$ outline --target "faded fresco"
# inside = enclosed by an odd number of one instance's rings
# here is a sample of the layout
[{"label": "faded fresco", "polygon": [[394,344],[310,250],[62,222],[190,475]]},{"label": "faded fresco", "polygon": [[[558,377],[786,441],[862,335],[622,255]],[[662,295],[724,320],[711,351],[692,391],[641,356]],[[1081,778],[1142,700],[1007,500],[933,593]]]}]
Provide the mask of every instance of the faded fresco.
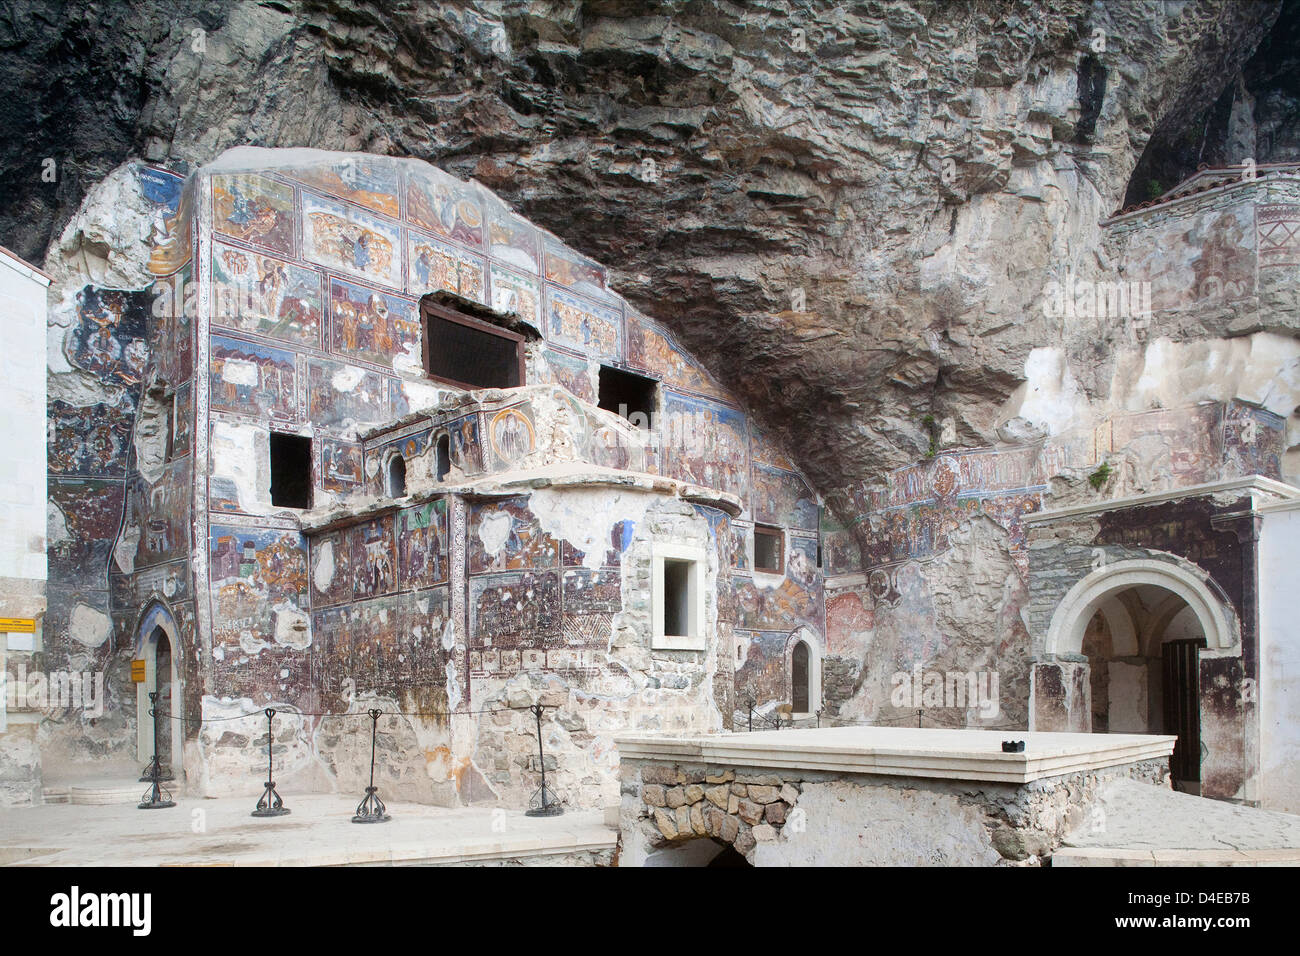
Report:
[{"label": "faded fresco", "polygon": [[407,217],[409,221],[443,238],[455,241],[474,248],[481,248],[484,244],[484,224],[477,191],[469,183],[463,183],[437,170],[410,168],[408,172],[408,200]]},{"label": "faded fresco", "polygon": [[469,514],[469,539],[467,543],[467,563],[470,574],[527,568],[552,567],[558,563],[559,542],[541,530],[537,520],[528,509],[526,496],[494,500],[472,505]]},{"label": "faded fresco", "polygon": [[499,266],[494,263],[491,267],[492,308],[502,313],[515,314],[539,330],[542,328],[542,316],[540,286],[538,279],[517,273]]},{"label": "faded fresco", "polygon": [[756,521],[816,532],[819,524],[819,509],[814,493],[797,473],[755,462],[752,466],[752,511]]},{"label": "faded fresco", "polygon": [[540,240],[537,228],[526,220],[514,215],[503,208],[495,208],[491,216],[488,229],[490,255],[515,269],[521,270],[535,277],[540,271]]},{"label": "faded fresco", "polygon": [[446,582],[448,574],[448,549],[445,499],[438,499],[422,505],[400,511],[397,517],[398,578],[401,588],[420,588]]},{"label": "faded fresco", "polygon": [[725,393],[701,365],[676,346],[665,333],[654,327],[642,317],[629,313],[627,320],[627,364],[675,388],[714,397],[725,397]]},{"label": "faded fresco", "polygon": [[588,355],[618,359],[622,352],[622,327],[621,316],[617,310],[596,304],[553,287],[548,287],[546,332],[549,341]]},{"label": "faded fresco", "polygon": [[210,402],[213,409],[280,421],[293,420],[296,410],[296,364],[293,352],[248,341],[212,335],[209,381]]},{"label": "faded fresco", "polygon": [[328,492],[346,495],[358,490],[365,484],[362,469],[362,450],[360,444],[336,439],[326,439],[321,442],[321,473],[323,487]]},{"label": "faded fresco", "polygon": [[361,424],[380,424],[389,417],[387,380],[377,373],[340,363],[311,359],[308,363],[307,388],[307,408],[310,419],[316,425],[339,426],[349,422]]},{"label": "faded fresco", "polygon": [[400,177],[399,168],[394,164],[357,156],[348,156],[333,166],[311,166],[300,169],[285,170],[283,174],[333,196],[354,202],[394,218],[399,216],[399,187]]},{"label": "faded fresco", "polygon": [[562,245],[548,238],[544,241],[545,261],[545,277],[549,281],[583,294],[603,298],[607,296],[606,284],[607,278],[606,268]]},{"label": "faded fresco", "polygon": [[750,486],[749,471],[748,434],[744,413],[712,401],[688,397],[665,389],[663,403],[666,421],[663,436],[666,453],[666,471],[672,477],[730,492],[748,503]]},{"label": "faded fresco", "polygon": [[186,191],[184,178],[170,171],[148,166],[136,166],[136,174],[140,193],[150,207],[151,217],[148,240],[152,248],[148,268],[150,273],[156,276],[172,275],[192,259],[192,208],[191,193]]}]

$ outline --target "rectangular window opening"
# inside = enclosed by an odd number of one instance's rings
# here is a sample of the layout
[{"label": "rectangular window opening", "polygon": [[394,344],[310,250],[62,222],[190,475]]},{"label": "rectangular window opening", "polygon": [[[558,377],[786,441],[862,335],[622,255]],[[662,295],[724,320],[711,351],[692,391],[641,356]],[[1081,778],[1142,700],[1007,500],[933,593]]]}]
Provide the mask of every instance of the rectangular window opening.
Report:
[{"label": "rectangular window opening", "polygon": [[169,462],[173,460],[175,455],[176,409],[176,398],[174,392],[168,399],[167,410],[165,454],[165,461]]},{"label": "rectangular window opening", "polygon": [[523,383],[523,336],[441,307],[426,303],[424,307],[424,359],[426,371],[430,377],[467,389],[518,387]]},{"label": "rectangular window opening", "polygon": [[599,372],[598,406],[619,415],[638,427],[651,429],[657,406],[657,381],[646,377],[612,367],[601,365]]},{"label": "rectangular window opening", "polygon": [[754,530],[754,566],[756,570],[773,573],[781,573],[783,569],[783,532],[778,528],[756,526]]},{"label": "rectangular window opening", "polygon": [[311,438],[294,435],[272,432],[270,436],[271,494],[272,505],[277,507],[307,509],[311,507],[312,476]]},{"label": "rectangular window opening", "polygon": [[691,597],[691,575],[694,562],[686,560],[664,559],[664,586],[663,607],[664,635],[670,637],[692,637],[697,636],[692,632]]}]

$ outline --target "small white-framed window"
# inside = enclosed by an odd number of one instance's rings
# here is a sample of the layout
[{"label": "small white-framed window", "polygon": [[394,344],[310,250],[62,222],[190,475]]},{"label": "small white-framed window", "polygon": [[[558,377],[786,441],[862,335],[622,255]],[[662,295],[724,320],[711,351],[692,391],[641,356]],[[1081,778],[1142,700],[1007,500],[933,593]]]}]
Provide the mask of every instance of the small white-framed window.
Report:
[{"label": "small white-framed window", "polygon": [[706,556],[703,549],[677,545],[658,544],[653,547],[652,596],[653,634],[652,649],[705,650],[707,646],[705,627],[705,603],[704,599]]}]

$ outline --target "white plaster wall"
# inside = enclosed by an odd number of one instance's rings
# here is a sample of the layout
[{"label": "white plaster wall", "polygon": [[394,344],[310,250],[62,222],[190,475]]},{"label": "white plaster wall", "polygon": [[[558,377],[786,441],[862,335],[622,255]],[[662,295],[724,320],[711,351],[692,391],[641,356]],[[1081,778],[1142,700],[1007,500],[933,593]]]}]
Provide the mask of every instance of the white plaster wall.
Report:
[{"label": "white plaster wall", "polygon": [[1291,505],[1282,510],[1270,510],[1263,519],[1259,548],[1260,602],[1260,684],[1259,688],[1262,780],[1261,799],[1264,808],[1300,813],[1300,631],[1295,624],[1300,618],[1300,589],[1297,584],[1296,562],[1300,557],[1300,505]]},{"label": "white plaster wall", "polygon": [[0,357],[0,407],[4,415],[5,446],[0,457],[0,579],[13,578],[44,582],[47,576],[45,545],[46,526],[46,291],[50,281],[5,253],[0,252],[0,328],[4,329]]}]

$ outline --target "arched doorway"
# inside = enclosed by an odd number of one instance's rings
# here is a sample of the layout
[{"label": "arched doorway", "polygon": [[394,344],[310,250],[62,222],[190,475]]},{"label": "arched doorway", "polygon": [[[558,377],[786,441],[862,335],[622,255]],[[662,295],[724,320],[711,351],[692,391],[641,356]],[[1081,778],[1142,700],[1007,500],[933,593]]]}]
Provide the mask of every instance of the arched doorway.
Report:
[{"label": "arched doorway", "polygon": [[1179,738],[1170,763],[1175,787],[1190,792],[1200,792],[1200,652],[1206,645],[1204,630],[1187,602],[1176,594],[1156,585],[1137,585],[1114,594],[1104,609],[1098,609],[1085,630],[1081,652],[1088,658],[1092,700],[1091,727],[1093,732],[1170,734]]},{"label": "arched doorway", "polygon": [[1175,788],[1199,794],[1201,777],[1201,654],[1207,649],[1225,652],[1240,647],[1236,617],[1210,586],[1204,574],[1189,564],[1150,560],[1116,562],[1091,573],[1070,589],[1053,614],[1045,648],[1049,655],[1081,655],[1087,658],[1091,697],[1090,725],[1093,732],[1169,734],[1178,738],[1170,766]]},{"label": "arched doorway", "polygon": [[154,756],[154,726],[149,693],[158,693],[157,708],[159,714],[157,736],[160,762],[169,779],[182,780],[183,725],[179,719],[183,712],[183,698],[179,681],[177,630],[171,614],[160,604],[153,604],[143,616],[137,634],[135,659],[144,661],[144,681],[136,683],[137,705],[137,758],[142,769],[147,768]]},{"label": "arched doorway", "polygon": [[797,715],[806,715],[814,713],[821,708],[821,676],[819,644],[814,634],[807,628],[801,626],[789,635],[785,649],[786,671],[788,678],[789,700],[792,712]]},{"label": "arched doorway", "polygon": [[809,710],[809,651],[808,646],[805,642],[801,641],[796,644],[792,654],[792,703],[794,712],[806,714]]}]

